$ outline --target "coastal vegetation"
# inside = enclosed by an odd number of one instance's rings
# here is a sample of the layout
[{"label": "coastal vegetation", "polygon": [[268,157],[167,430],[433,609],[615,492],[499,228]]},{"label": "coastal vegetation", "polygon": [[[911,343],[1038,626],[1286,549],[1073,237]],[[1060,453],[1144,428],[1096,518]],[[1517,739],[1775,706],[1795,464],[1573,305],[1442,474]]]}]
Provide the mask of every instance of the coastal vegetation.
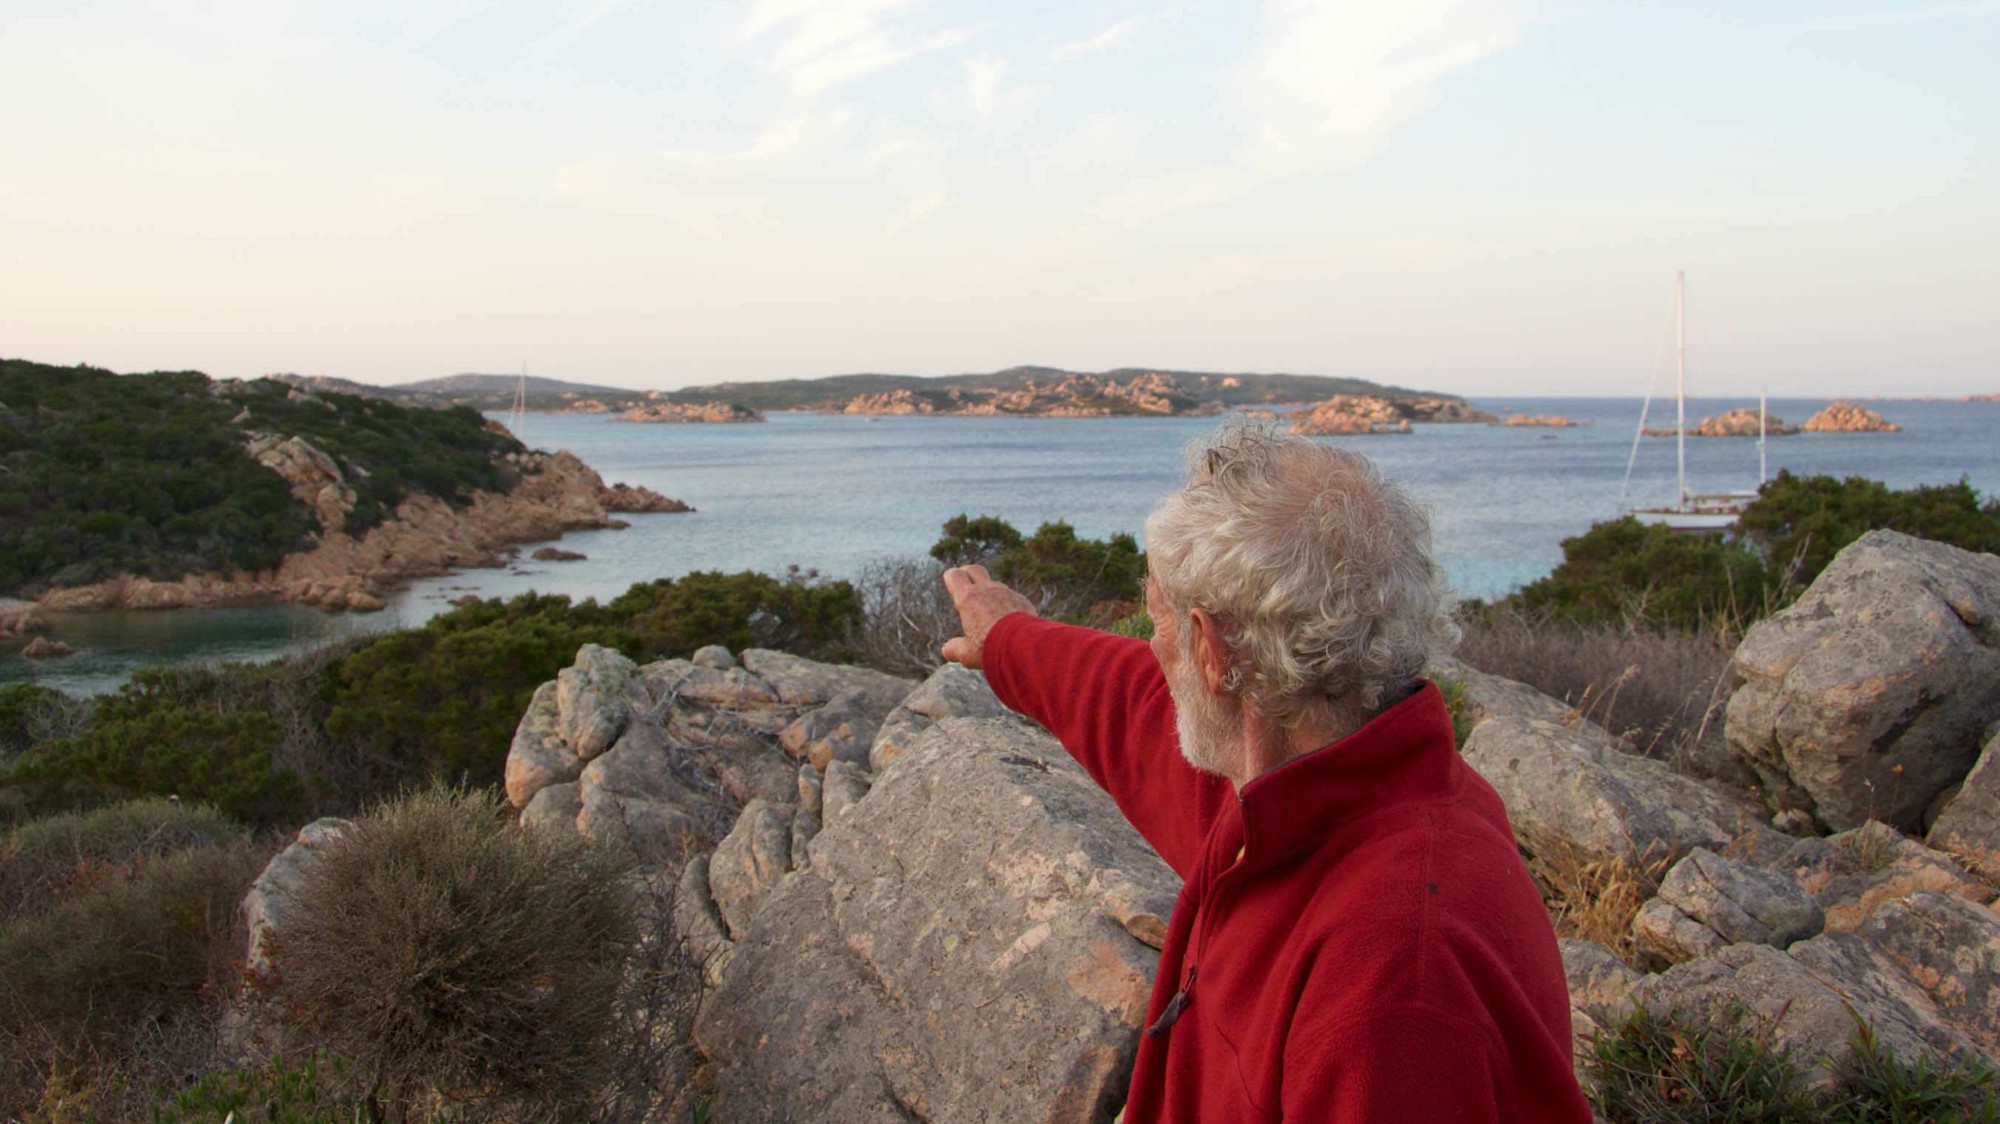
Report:
[{"label": "coastal vegetation", "polygon": [[336,461],[357,496],[342,530],[357,534],[383,521],[408,494],[421,490],[460,503],[475,490],[504,488],[508,472],[502,456],[521,447],[468,409],[422,410],[341,394],[308,394],[273,380],[215,381],[195,371],[124,375],[90,367],[59,367],[19,360],[0,360],[0,592],[82,585],[124,572],[165,581],[191,573],[267,570],[319,530],[313,509],[293,495],[285,479],[246,449],[253,433],[305,438]]}]

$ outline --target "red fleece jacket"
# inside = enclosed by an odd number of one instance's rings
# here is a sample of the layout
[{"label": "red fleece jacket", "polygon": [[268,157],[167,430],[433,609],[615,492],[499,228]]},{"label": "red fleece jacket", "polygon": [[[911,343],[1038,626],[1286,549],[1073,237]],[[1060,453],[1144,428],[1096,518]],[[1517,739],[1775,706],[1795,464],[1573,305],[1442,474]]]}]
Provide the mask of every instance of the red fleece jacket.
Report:
[{"label": "red fleece jacket", "polygon": [[1589,1124],[1593,1117],[1571,1070],[1569,997],[1555,937],[1538,893],[1518,855],[1503,805],[1488,783],[1460,760],[1439,690],[1431,683],[1345,739],[1289,762],[1241,787],[1188,766],[1179,753],[1169,689],[1147,643],[1015,614],[1000,620],[983,643],[985,674],[1000,700],[1050,729],[1185,881],[1170,923],[1142,1038],[1124,1120],[1129,1124],[1294,1120],[1356,1122],[1526,1121]]}]

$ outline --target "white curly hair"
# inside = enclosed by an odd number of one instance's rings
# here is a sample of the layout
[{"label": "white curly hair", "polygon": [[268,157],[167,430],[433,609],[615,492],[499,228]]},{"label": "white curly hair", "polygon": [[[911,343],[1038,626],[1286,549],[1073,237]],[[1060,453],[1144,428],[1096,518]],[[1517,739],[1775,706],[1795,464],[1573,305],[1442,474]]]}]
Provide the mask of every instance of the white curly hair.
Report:
[{"label": "white curly hair", "polygon": [[1190,610],[1199,607],[1218,618],[1231,662],[1224,687],[1239,692],[1258,715],[1287,729],[1341,715],[1371,715],[1419,675],[1432,650],[1447,651],[1457,640],[1452,597],[1432,556],[1429,515],[1364,457],[1350,450],[1253,424],[1235,422],[1189,447],[1189,483],[1163,500],[1146,522],[1146,546],[1155,585],[1172,610],[1186,645]]}]

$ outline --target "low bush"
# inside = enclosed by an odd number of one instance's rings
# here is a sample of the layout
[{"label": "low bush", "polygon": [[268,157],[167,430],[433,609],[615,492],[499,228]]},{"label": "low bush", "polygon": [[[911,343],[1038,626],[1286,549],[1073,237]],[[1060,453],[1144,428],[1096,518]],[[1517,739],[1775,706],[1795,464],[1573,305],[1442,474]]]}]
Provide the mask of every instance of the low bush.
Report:
[{"label": "low bush", "polygon": [[340,1060],[353,1090],[364,1095],[376,1111],[402,1115],[437,1098],[456,1106],[552,1115],[573,1114],[594,1095],[609,1071],[615,1000],[634,937],[634,903],[625,881],[626,861],[572,833],[523,830],[492,793],[434,787],[382,806],[330,846],[297,891],[278,963],[277,995],[290,1016],[330,1057]]},{"label": "low bush", "polygon": [[905,558],[877,561],[864,568],[858,582],[863,609],[863,621],[855,645],[862,660],[870,666],[894,675],[924,677],[942,664],[941,645],[961,632],[961,622],[948,592],[942,584],[943,563],[929,558]]},{"label": "low bush", "polygon": [[1857,1025],[1851,1058],[1835,1070],[1830,1081],[1809,1085],[1787,1049],[1773,1041],[1772,1028],[1739,1006],[1706,1020],[1640,1007],[1618,1024],[1596,1035],[1581,1065],[1600,1118],[1610,1124],[1680,1124],[1693,1121],[1720,1124],[1993,1124],[2000,1119],[2000,1102],[1992,1068],[1973,1060],[1943,1065],[1924,1058],[1911,1063],[1881,1048],[1865,1022]]},{"label": "low bush", "polygon": [[62,815],[26,822],[0,838],[0,924],[45,911],[66,897],[104,881],[130,875],[139,864],[185,848],[228,843],[245,838],[242,828],[213,808],[150,798],[110,806],[90,812]]},{"label": "low bush", "polygon": [[233,964],[244,946],[237,905],[270,854],[267,849],[239,839],[189,847],[145,860],[57,903],[43,913],[0,923],[0,1058],[0,1118],[127,1120],[151,1102],[153,1086],[205,1069],[212,1059],[221,994],[230,986]]},{"label": "low bush", "polygon": [[232,1119],[237,1124],[324,1124],[329,1121],[358,1121],[364,1108],[355,1096],[337,1091],[338,1064],[324,1063],[316,1053],[294,1060],[277,1059],[260,1066],[206,1072],[187,1087],[164,1095],[151,1107],[150,1124],[208,1124]]}]

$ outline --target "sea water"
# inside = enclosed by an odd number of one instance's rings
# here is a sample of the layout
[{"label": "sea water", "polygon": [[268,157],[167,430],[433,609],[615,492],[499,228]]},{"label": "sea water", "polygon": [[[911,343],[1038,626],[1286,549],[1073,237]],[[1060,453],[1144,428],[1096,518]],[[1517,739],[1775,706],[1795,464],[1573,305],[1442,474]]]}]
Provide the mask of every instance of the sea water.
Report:
[{"label": "sea water", "polygon": [[[61,662],[0,658],[0,682],[31,680],[79,693],[111,689],[139,666],[200,660],[262,659],[359,632],[416,626],[466,595],[505,597],[531,591],[605,599],[640,581],[703,570],[780,572],[793,565],[832,577],[854,577],[872,560],[924,554],[947,518],[961,513],[999,516],[1027,533],[1044,521],[1066,520],[1086,537],[1141,531],[1152,505],[1183,478],[1182,449],[1217,425],[1213,418],[1066,419],[876,417],[780,413],[762,425],[627,425],[601,415],[528,415],[525,438],[535,448],[571,450],[609,481],[642,485],[693,504],[694,514],[628,516],[630,529],[571,533],[560,545],[588,556],[577,563],[533,563],[523,547],[513,565],[416,582],[375,615],[330,615],[296,606],[58,615],[55,634],[80,652]],[[1564,415],[1580,423],[1575,429],[1429,424],[1403,434],[1326,438],[1365,453],[1432,510],[1437,553],[1462,597],[1494,598],[1547,573],[1561,558],[1561,542],[1629,506],[1658,506],[1676,498],[1673,439],[1644,438],[1626,483],[1641,403],[1635,399],[1493,398],[1474,402],[1487,410]],[[1899,488],[1967,480],[1986,497],[2000,495],[2000,403],[1889,401],[1869,404],[1904,429],[1896,434],[1802,434],[1768,439],[1769,471],[1869,477]],[[1689,486],[1696,492],[1745,490],[1759,482],[1755,438],[1688,439]],[[1828,402],[1790,399],[1771,401],[1770,412],[1797,424]],[[1709,400],[1688,405],[1691,421],[1755,401]],[[1673,406],[1654,403],[1651,426],[1671,427]]]}]

